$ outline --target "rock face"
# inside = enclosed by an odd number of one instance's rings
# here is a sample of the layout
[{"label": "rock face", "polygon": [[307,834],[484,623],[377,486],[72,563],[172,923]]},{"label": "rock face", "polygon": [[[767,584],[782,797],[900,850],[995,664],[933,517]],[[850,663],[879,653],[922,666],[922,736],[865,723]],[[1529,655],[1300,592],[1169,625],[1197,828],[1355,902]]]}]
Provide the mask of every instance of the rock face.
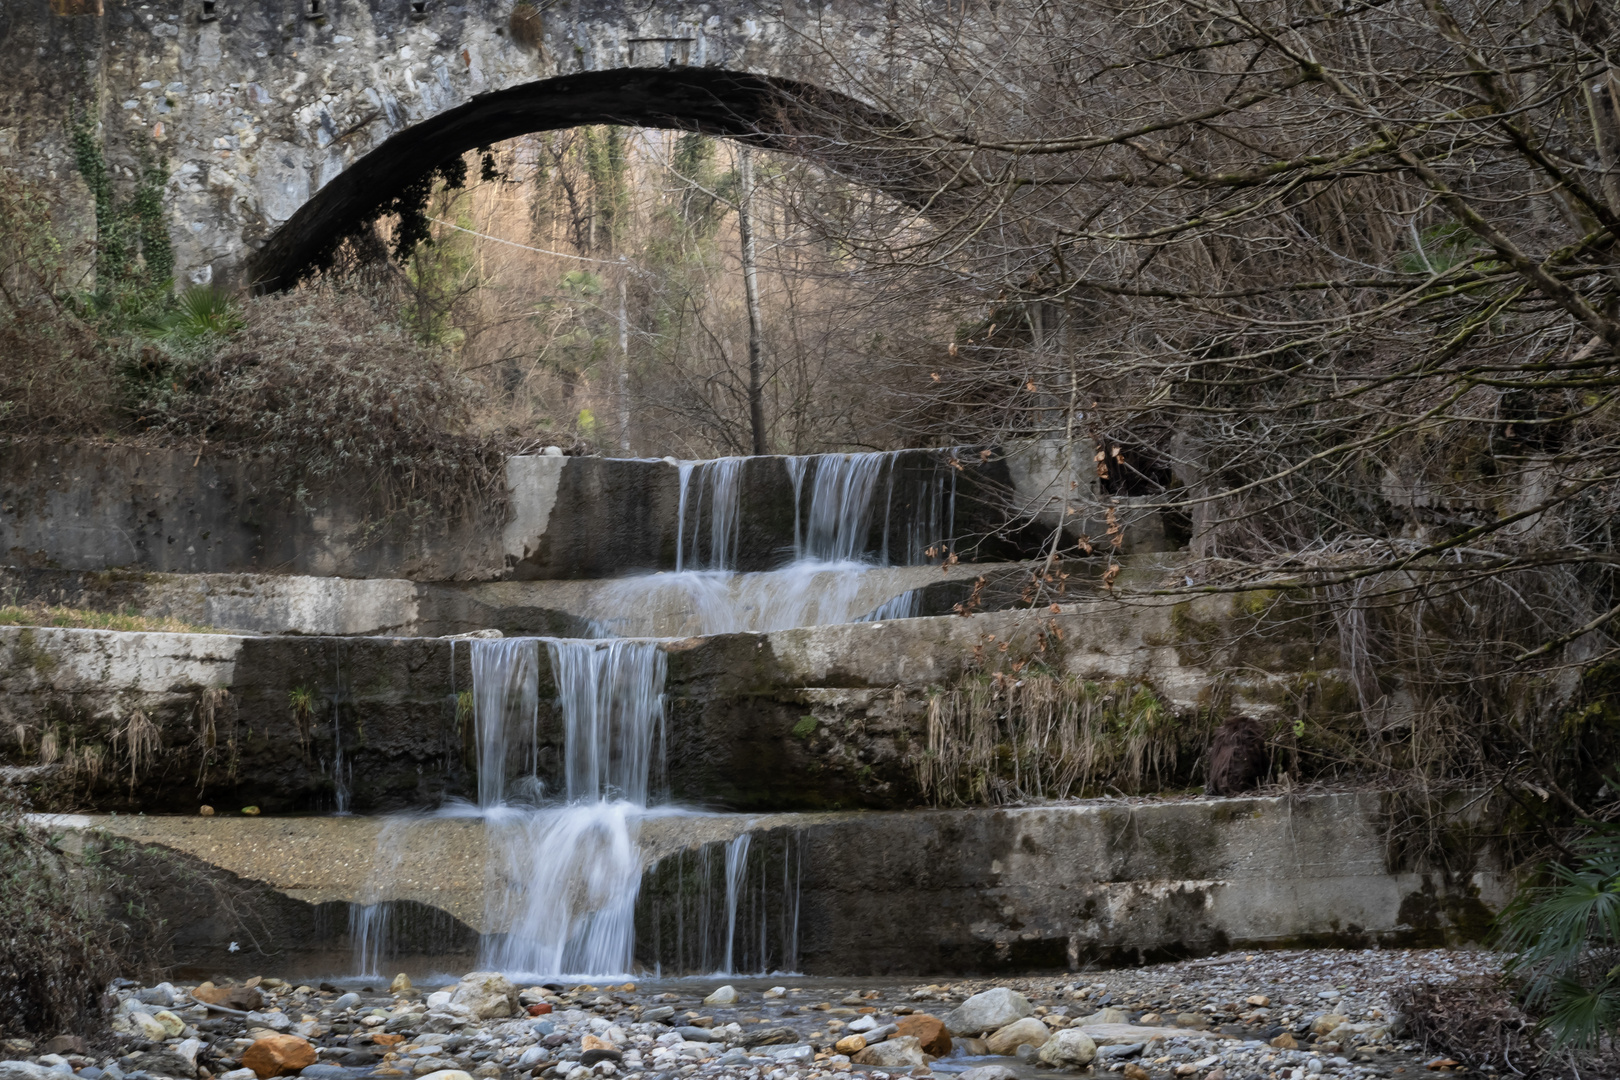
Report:
[{"label": "rock face", "polygon": [[926,1065],[929,1059],[925,1054],[917,1038],[908,1036],[900,1036],[865,1048],[853,1055],[851,1061],[856,1064],[888,1068],[912,1067]]},{"label": "rock face", "polygon": [[943,1022],[938,1018],[928,1014],[917,1014],[900,1018],[895,1027],[896,1036],[917,1038],[924,1053],[934,1057],[943,1057],[951,1052],[953,1044],[948,1030]]},{"label": "rock face", "polygon": [[1069,1028],[1058,1031],[1041,1049],[1039,1056],[1041,1061],[1057,1067],[1072,1068],[1089,1065],[1095,1058],[1097,1053],[1096,1044],[1084,1030],[1079,1028]]},{"label": "rock face", "polygon": [[458,983],[452,995],[451,1003],[469,1008],[475,1017],[482,1019],[509,1017],[520,1013],[517,988],[501,974],[492,972],[475,972],[464,976]]},{"label": "rock face", "polygon": [[997,987],[972,996],[942,1019],[951,1035],[977,1035],[1002,1028],[1019,1020],[1033,1015],[1033,1006],[1023,995],[1004,987]]},{"label": "rock face", "polygon": [[991,1054],[1003,1056],[1011,1055],[1021,1046],[1028,1045],[1041,1048],[1051,1036],[1050,1030],[1039,1020],[1030,1015],[1002,1027],[989,1036],[986,1043]]},{"label": "rock face", "polygon": [[282,1034],[277,1034],[258,1039],[242,1054],[241,1061],[243,1067],[252,1069],[260,1079],[294,1074],[317,1061],[316,1050],[310,1042],[297,1036]]}]

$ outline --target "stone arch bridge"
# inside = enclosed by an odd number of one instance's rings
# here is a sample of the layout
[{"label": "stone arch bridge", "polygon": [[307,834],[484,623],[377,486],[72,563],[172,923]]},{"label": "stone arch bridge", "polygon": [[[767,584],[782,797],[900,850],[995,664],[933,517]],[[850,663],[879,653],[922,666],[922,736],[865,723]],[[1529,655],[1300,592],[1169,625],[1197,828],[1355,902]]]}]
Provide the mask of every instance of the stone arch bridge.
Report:
[{"label": "stone arch bridge", "polygon": [[[285,285],[345,227],[387,199],[401,184],[454,154],[523,133],[604,122],[682,128],[785,144],[781,103],[808,99],[871,112],[844,92],[838,71],[890,71],[891,13],[881,0],[836,0],[820,5],[764,0],[538,0],[24,0],[0,10],[0,161],[52,187],[63,222],[87,235],[93,224],[92,196],[75,169],[69,116],[93,109],[112,172],[127,183],[155,153],[169,166],[168,208],[179,284]],[[796,129],[795,143],[831,145],[809,123]]]}]

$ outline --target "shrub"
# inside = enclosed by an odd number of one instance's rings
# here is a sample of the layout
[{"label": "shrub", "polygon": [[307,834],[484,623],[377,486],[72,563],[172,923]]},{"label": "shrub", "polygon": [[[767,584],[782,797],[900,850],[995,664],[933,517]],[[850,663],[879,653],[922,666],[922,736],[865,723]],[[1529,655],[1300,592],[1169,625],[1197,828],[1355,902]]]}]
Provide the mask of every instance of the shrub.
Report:
[{"label": "shrub", "polygon": [[10,173],[0,171],[0,356],[0,430],[22,433],[46,432],[60,428],[95,430],[111,420],[112,379],[96,330],[69,301],[76,262],[88,264],[90,252],[70,252],[58,241],[49,200]]},{"label": "shrub", "polygon": [[[281,458],[288,466],[289,487],[328,476],[350,476],[418,491],[435,480],[463,491],[484,474],[484,447],[463,435],[469,411],[469,384],[403,328],[385,302],[354,289],[324,284],[249,300],[240,316],[240,329],[198,361],[153,349],[144,354],[129,381],[134,390],[131,406],[140,426],[174,436],[236,445]],[[229,326],[232,316],[184,309],[188,326]]]},{"label": "shrub", "polygon": [[1501,945],[1513,954],[1506,970],[1522,983],[1526,1007],[1544,1014],[1542,1024],[1558,1047],[1594,1048],[1620,1034],[1620,830],[1607,826],[1570,846],[1574,865],[1553,864],[1545,869],[1549,884],[1523,888],[1502,915]]}]

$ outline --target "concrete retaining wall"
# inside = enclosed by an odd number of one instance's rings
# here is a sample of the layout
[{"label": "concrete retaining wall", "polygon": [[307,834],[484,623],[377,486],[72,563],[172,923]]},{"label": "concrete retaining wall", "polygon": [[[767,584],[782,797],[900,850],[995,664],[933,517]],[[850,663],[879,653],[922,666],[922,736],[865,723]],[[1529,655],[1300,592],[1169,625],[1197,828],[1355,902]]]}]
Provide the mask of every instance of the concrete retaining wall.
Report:
[{"label": "concrete retaining wall", "polygon": [[[1510,885],[1488,860],[1453,872],[1386,862],[1381,795],[1363,793],[1272,798],[1105,801],[1020,809],[649,820],[642,833],[648,863],[701,843],[719,843],[745,830],[763,837],[796,832],[802,855],[799,938],[801,970],[813,973],[936,973],[1060,969],[1245,948],[1321,945],[1438,945],[1479,939]],[[382,822],[375,819],[118,818],[57,819],[54,827],[97,828],[166,848],[327,915],[322,939],[269,942],[274,951],[319,954],[331,966],[345,961],[347,919],[334,917],[350,903],[392,898],[444,916],[455,926],[485,931],[485,883],[494,879],[481,822],[426,819],[410,826],[399,868],[382,878],[372,876]],[[260,958],[231,958],[226,942],[193,939],[184,958],[194,963],[263,965]],[[647,921],[659,901],[657,877],[648,877],[639,918],[643,960],[656,960]]]}]

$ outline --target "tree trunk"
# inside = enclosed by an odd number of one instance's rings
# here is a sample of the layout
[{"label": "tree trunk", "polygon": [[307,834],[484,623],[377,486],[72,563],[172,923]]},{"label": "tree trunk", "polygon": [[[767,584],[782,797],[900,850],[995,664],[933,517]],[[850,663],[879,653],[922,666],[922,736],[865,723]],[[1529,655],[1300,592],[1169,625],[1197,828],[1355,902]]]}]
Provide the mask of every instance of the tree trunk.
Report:
[{"label": "tree trunk", "polygon": [[751,150],[743,146],[739,151],[739,174],[740,188],[738,210],[743,272],[749,331],[749,411],[754,455],[767,454],[763,406],[761,319],[757,282],[756,252],[751,211],[753,191],[753,172]]},{"label": "tree trunk", "polygon": [[618,317],[618,329],[620,360],[618,376],[618,413],[621,450],[628,452],[630,448],[630,363],[628,333],[627,298],[627,278],[629,270],[627,265],[621,267],[618,289],[619,300]]}]

